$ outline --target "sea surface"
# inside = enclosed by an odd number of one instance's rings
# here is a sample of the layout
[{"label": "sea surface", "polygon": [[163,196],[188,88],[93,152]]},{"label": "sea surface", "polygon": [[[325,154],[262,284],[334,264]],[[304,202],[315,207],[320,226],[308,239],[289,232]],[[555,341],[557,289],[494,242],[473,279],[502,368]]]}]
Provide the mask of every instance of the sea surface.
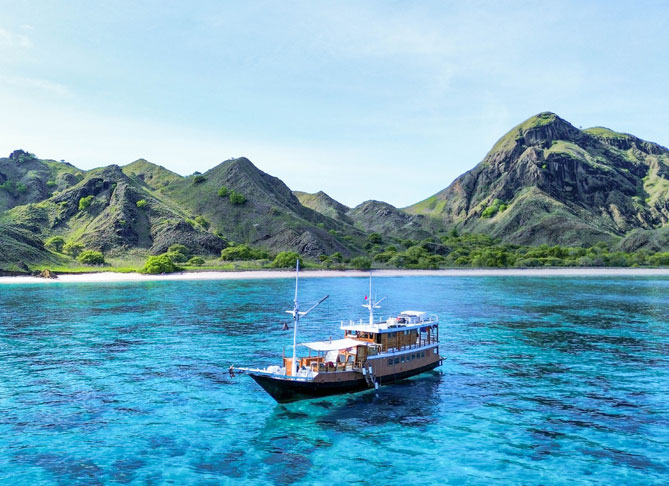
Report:
[{"label": "sea surface", "polygon": [[[439,313],[442,366],[431,372],[379,390],[283,405],[277,404],[247,376],[229,377],[228,366],[277,364],[284,350],[289,354],[293,331],[281,330],[292,304],[294,284],[290,279],[27,285],[0,285],[0,485],[194,484],[303,485],[669,485],[669,278],[531,277],[394,277],[374,280],[379,297],[386,296],[379,313],[384,316],[410,309]],[[301,279],[302,308],[326,295],[331,297],[304,320],[300,340],[337,338],[340,319],[366,318],[362,305],[368,282],[365,278]]]}]

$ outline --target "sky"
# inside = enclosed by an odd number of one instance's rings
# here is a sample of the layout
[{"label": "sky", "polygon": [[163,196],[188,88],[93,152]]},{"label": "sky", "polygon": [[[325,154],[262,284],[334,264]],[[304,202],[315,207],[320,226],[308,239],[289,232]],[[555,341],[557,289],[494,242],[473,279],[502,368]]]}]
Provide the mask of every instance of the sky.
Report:
[{"label": "sky", "polygon": [[518,123],[541,111],[553,111],[577,127],[604,126],[669,146],[669,62],[669,3],[661,1],[552,1],[272,1],[91,1],[0,0],[0,156],[22,147],[42,158],[63,159],[83,169],[144,158],[183,175],[205,171],[232,157],[246,156],[260,169],[283,180],[291,189],[312,192],[322,190],[349,207],[374,198],[405,208],[447,187],[456,177],[475,166],[500,137]]}]

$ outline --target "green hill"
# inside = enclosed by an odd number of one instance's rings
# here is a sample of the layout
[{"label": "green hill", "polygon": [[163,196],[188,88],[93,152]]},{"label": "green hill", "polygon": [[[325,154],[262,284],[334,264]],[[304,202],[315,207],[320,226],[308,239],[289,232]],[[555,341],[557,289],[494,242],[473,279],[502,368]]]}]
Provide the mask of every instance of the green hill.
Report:
[{"label": "green hill", "polygon": [[359,242],[364,239],[364,234],[339,221],[332,219],[304,206],[282,181],[261,171],[245,158],[227,160],[203,174],[186,177],[160,188],[158,192],[194,214],[202,216],[213,228],[235,242],[244,242],[271,250],[292,250],[311,257],[338,252],[349,256],[360,252]]},{"label": "green hill", "polygon": [[83,176],[83,172],[69,164],[50,160],[41,160],[29,153],[22,150],[16,150],[7,158],[0,158],[0,212],[21,205],[38,202],[47,198],[57,191],[61,191],[77,183]]},{"label": "green hill", "polygon": [[[555,114],[546,112],[525,120],[502,137],[480,163],[437,194],[403,210],[381,201],[367,201],[351,209],[321,192],[310,194],[291,190],[279,179],[263,172],[246,158],[229,159],[202,174],[182,176],[141,158],[123,167],[113,165],[84,172],[63,161],[43,160],[21,149],[0,161],[0,271],[23,271],[35,264],[72,265],[74,252],[67,255],[47,241],[56,236],[71,246],[104,252],[105,256],[123,261],[163,253],[174,244],[184,245],[191,253],[213,259],[230,244],[246,244],[271,254],[290,250],[336,269],[352,258],[363,268],[368,262],[404,268],[434,268],[445,265],[480,265],[593,264],[655,264],[669,259],[669,220],[669,149],[627,134],[600,127],[579,130]],[[618,255],[619,250],[636,255]]]},{"label": "green hill", "polygon": [[619,242],[636,230],[655,231],[664,227],[669,220],[669,150],[659,145],[644,141],[636,137],[602,128],[579,130],[553,113],[542,113],[516,126],[497,142],[481,163],[455,180],[449,187],[429,198],[406,209],[410,214],[421,214],[467,232],[487,234],[511,243],[528,244],[557,244],[570,245],[593,244],[599,241]]},{"label": "green hill", "polygon": [[323,215],[346,224],[353,225],[353,221],[347,214],[350,208],[338,202],[322,191],[312,194],[299,191],[293,191],[293,193],[298,199],[300,203],[304,206],[314,210]]},{"label": "green hill", "polygon": [[5,213],[3,218],[45,240],[51,236],[60,236],[69,241],[81,243],[86,249],[99,250],[111,256],[123,256],[128,250],[137,249],[153,254],[161,253],[174,243],[184,244],[194,252],[208,254],[217,253],[226,246],[221,239],[199,227],[186,222],[188,214],[154,196],[152,192],[125,175],[118,166],[112,166],[92,170],[86,173],[80,182],[39,202],[15,207]]}]

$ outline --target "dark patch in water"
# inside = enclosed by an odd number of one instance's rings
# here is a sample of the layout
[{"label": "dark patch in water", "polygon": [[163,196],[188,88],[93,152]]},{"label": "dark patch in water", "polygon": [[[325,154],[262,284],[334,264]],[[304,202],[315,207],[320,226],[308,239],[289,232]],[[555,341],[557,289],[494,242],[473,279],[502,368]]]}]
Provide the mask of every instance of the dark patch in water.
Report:
[{"label": "dark patch in water", "polygon": [[245,466],[244,451],[240,450],[234,450],[224,454],[215,454],[203,461],[195,464],[194,466],[199,472],[209,473],[230,478],[242,478]]},{"label": "dark patch in water", "polygon": [[301,454],[292,452],[277,451],[272,453],[262,461],[270,467],[269,476],[274,484],[279,486],[295,484],[305,477],[311,468],[312,464],[309,458]]},{"label": "dark patch in water", "polygon": [[143,460],[134,458],[130,458],[126,459],[122,459],[115,461],[112,465],[112,469],[111,478],[116,482],[126,484],[132,482],[136,475],[136,471],[146,464]]},{"label": "dark patch in water", "polygon": [[641,470],[654,469],[660,472],[666,472],[667,468],[662,465],[653,463],[652,461],[645,456],[630,453],[623,451],[605,448],[603,449],[596,449],[584,448],[579,450],[585,454],[599,458],[606,458],[619,465],[624,465]]},{"label": "dark patch in water", "polygon": [[171,437],[167,436],[162,436],[153,436],[148,439],[148,445],[151,450],[164,450],[168,456],[173,457],[184,456],[190,444],[186,441],[178,441]]},{"label": "dark patch in water", "polygon": [[69,485],[75,484],[80,485],[102,485],[102,469],[89,459],[76,459],[68,456],[46,453],[45,454],[27,455],[16,456],[15,460],[18,462],[40,467],[47,471],[53,475],[58,484]]},{"label": "dark patch in water", "polygon": [[307,418],[310,416],[306,413],[302,412],[295,412],[288,409],[284,407],[282,407],[280,413],[279,411],[277,417],[281,419],[281,418],[286,419],[300,419]]}]

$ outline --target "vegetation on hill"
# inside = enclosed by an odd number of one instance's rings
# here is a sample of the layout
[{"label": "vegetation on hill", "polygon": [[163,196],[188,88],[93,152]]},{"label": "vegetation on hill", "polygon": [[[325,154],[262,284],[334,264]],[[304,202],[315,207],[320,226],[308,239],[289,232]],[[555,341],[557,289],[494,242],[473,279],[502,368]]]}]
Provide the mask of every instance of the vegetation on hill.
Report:
[{"label": "vegetation on hill", "polygon": [[165,254],[160,254],[162,255],[150,256],[141,271],[142,273],[151,274],[164,274],[176,272],[181,270],[172,260],[169,255]]},{"label": "vegetation on hill", "polygon": [[548,111],[526,120],[502,137],[479,165],[455,180],[448,188],[403,211],[381,201],[367,201],[351,209],[321,192],[310,194],[291,191],[282,181],[263,172],[245,158],[227,160],[206,172],[184,177],[142,159],[121,168],[114,165],[84,172],[63,161],[43,160],[21,149],[0,161],[0,271],[25,272],[44,267],[85,269],[108,263],[113,268],[166,272],[186,268],[291,268],[299,257],[309,266],[334,269],[574,266],[665,266],[669,249],[669,149],[602,127],[580,130]]},{"label": "vegetation on hill", "polygon": [[643,250],[632,252],[615,251],[605,242],[600,242],[593,246],[581,247],[568,247],[557,245],[545,245],[534,246],[510,244],[486,235],[469,234],[459,235],[455,232],[439,238],[432,237],[418,242],[407,240],[383,247],[379,244],[370,250],[370,256],[377,266],[414,269],[430,269],[464,267],[485,268],[527,268],[553,266],[578,267],[632,267],[669,265],[669,252],[650,252]]},{"label": "vegetation on hill", "polygon": [[456,226],[463,232],[487,234],[506,242],[524,245],[557,244],[568,246],[593,245],[602,240],[614,244],[637,230],[657,231],[669,224],[669,150],[659,145],[601,127],[579,130],[553,113],[541,113],[515,127],[499,140],[480,164],[455,180],[449,187],[429,198],[406,209],[409,213],[424,215],[430,220],[442,223],[446,228]]}]

